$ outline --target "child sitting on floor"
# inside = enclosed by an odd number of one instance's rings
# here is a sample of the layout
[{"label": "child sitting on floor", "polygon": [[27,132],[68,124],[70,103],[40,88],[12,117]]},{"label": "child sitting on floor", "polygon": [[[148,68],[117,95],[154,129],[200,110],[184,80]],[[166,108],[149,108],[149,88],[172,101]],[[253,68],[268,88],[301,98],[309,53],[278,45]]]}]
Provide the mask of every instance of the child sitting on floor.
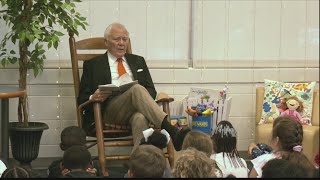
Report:
[{"label": "child sitting on floor", "polygon": [[[75,126],[69,126],[64,129],[61,133],[61,139],[60,148],[62,151],[66,151],[69,148],[75,145],[80,145],[85,146],[86,142],[86,133],[82,128]],[[62,167],[61,165],[62,159],[58,159],[58,160],[52,162],[48,168],[47,172],[48,176],[48,178],[56,178],[61,176],[62,175],[61,173]],[[101,176],[101,172],[100,169],[98,165],[100,163],[94,163],[95,168],[87,170],[94,172],[97,172],[97,176]]]},{"label": "child sitting on floor", "polygon": [[[210,136],[207,134],[203,132],[196,130],[191,130],[186,136],[184,139],[182,146],[182,150],[185,150],[189,148],[194,148],[199,151],[204,152],[208,157],[209,158],[214,152],[213,146],[214,146]],[[214,165],[215,173],[214,173],[217,178],[221,178],[223,177],[222,172],[214,160],[212,160]]]},{"label": "child sitting on floor", "polygon": [[212,138],[214,144],[214,148],[215,154],[212,154],[210,158],[216,161],[216,162],[218,166],[221,170],[223,174],[223,177],[226,177],[231,174],[236,177],[239,178],[247,178],[249,170],[248,171],[247,165],[244,159],[240,157],[240,156],[237,150],[237,132],[229,121],[221,121],[217,126],[213,135]]},{"label": "child sitting on floor", "polygon": [[262,178],[303,178],[308,177],[309,173],[310,170],[302,164],[295,163],[288,161],[290,160],[282,159],[273,159],[269,161],[262,167]]},{"label": "child sitting on floor", "polygon": [[[144,136],[141,140],[140,145],[152,145],[158,148],[162,151],[162,149],[166,148],[168,143],[170,142],[170,137],[169,133],[165,130],[164,129],[160,131],[161,130],[154,130],[153,128],[149,128],[149,129],[143,131],[143,136]],[[171,169],[169,165],[167,164],[165,171],[162,177],[165,178],[171,178]],[[126,178],[129,176],[126,173],[124,177]]]},{"label": "child sitting on floor", "polygon": [[126,165],[128,169],[128,173],[127,173],[129,178],[162,178],[164,174],[166,167],[166,160],[162,151],[158,148],[152,145],[142,144],[144,145],[139,145],[133,152],[130,157],[129,161]]},{"label": "child sitting on floor", "polygon": [[172,172],[173,177],[176,178],[216,178],[214,161],[210,159],[206,153],[198,150],[192,147],[188,148],[179,152],[174,166]]},{"label": "child sitting on floor", "polygon": [[267,162],[273,159],[282,159],[287,160],[295,164],[299,164],[303,165],[307,169],[312,170],[308,173],[308,177],[313,177],[314,175],[315,168],[313,164],[307,158],[303,153],[302,143],[303,137],[303,129],[302,125],[298,122],[294,120],[289,116],[280,116],[274,120],[273,125],[271,142],[271,146],[273,150],[271,154],[264,154],[252,160],[253,167],[250,172],[249,175],[250,178],[256,178],[256,177],[260,178],[262,175],[262,169]]},{"label": "child sitting on floor", "polygon": [[77,178],[90,178],[95,177],[95,175],[87,170],[88,168],[92,169],[92,162],[91,155],[87,148],[81,145],[74,145],[66,150],[64,153],[62,163],[62,177]]}]

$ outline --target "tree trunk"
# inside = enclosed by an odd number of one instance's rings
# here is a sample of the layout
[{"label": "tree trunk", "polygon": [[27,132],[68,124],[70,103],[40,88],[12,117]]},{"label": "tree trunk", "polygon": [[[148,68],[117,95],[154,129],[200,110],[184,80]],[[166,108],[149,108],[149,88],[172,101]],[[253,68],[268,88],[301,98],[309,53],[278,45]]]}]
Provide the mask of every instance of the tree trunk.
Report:
[{"label": "tree trunk", "polygon": [[[28,39],[25,39],[25,41],[19,41],[19,52],[20,56],[19,61],[19,78],[20,76],[19,83],[19,88],[26,90],[27,88],[27,81],[28,61],[28,47],[30,43]],[[26,95],[22,97],[19,97],[18,111],[18,117],[19,123],[24,123],[24,126],[28,126],[28,106],[27,95]],[[33,0],[24,0],[24,11],[30,12],[33,4]],[[30,21],[29,15],[31,14],[27,13],[26,12],[27,15],[23,17],[22,21]]]},{"label": "tree trunk", "polygon": [[[26,90],[27,86],[26,87],[27,79],[27,69],[28,71],[27,64],[28,60],[27,51],[28,48],[26,44],[24,43],[19,42],[19,50],[20,54],[19,65],[19,78],[20,76],[19,83],[19,88]],[[27,126],[28,124],[28,110],[27,95],[26,95],[22,97],[19,97],[18,112],[18,119],[20,123],[24,122],[24,125]]]}]

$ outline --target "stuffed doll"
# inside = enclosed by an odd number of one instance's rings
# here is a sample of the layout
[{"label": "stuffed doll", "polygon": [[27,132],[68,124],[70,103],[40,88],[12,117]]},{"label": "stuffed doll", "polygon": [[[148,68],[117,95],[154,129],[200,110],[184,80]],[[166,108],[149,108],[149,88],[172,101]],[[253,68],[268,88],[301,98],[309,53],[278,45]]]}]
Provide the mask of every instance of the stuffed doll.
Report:
[{"label": "stuffed doll", "polygon": [[281,116],[290,116],[294,118],[297,121],[302,124],[303,124],[303,120],[300,114],[303,110],[303,105],[302,101],[300,101],[296,96],[292,96],[288,98],[284,98],[282,101],[282,107],[286,110],[281,113]]}]

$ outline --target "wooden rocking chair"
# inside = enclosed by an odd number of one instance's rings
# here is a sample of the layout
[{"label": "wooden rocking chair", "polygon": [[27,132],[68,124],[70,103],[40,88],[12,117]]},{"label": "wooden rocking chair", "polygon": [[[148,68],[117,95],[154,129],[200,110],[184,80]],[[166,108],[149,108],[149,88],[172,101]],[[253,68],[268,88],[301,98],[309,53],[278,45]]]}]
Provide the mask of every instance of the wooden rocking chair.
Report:
[{"label": "wooden rocking chair", "polygon": [[[109,176],[106,166],[106,160],[128,160],[130,157],[130,155],[115,155],[107,156],[106,153],[107,147],[118,146],[133,146],[132,135],[129,140],[126,136],[124,139],[118,138],[108,138],[115,134],[120,133],[130,133],[131,129],[128,127],[119,126],[114,124],[103,124],[102,121],[100,102],[96,102],[88,101],[82,104],[78,104],[77,99],[79,95],[80,78],[79,67],[78,63],[85,60],[89,60],[94,57],[101,55],[103,53],[96,53],[90,50],[106,50],[106,48],[103,37],[90,38],[81,40],[79,41],[75,41],[74,34],[73,32],[69,32],[69,43],[71,56],[72,68],[74,84],[75,95],[77,114],[78,126],[82,128],[82,116],[81,114],[84,107],[92,103],[93,103],[94,115],[95,126],[96,134],[94,140],[88,141],[88,148],[92,147],[97,144],[98,150],[98,156],[101,167],[102,173],[105,176]],[[169,103],[174,99],[167,96],[163,96],[164,97],[156,101],[159,105],[160,102],[164,110],[163,111],[167,113],[170,119]],[[173,167],[174,157],[174,148],[171,140],[167,147],[167,151],[165,153],[165,157],[168,158],[170,166]],[[130,39],[126,53],[132,53]],[[158,98],[164,94],[159,94]],[[83,53],[79,52],[84,49]]]}]

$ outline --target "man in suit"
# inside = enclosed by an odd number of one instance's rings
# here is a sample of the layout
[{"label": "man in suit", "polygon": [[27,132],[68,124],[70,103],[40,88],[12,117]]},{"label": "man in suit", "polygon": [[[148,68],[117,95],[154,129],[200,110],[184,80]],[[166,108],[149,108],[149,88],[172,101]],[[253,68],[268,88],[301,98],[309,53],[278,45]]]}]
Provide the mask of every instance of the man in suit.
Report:
[{"label": "man in suit", "polygon": [[[154,100],[157,94],[149,70],[143,57],[136,55],[126,53],[129,40],[129,34],[124,25],[117,23],[113,23],[106,28],[104,35],[107,48],[107,52],[103,55],[84,62],[83,67],[83,73],[81,78],[78,102],[80,104],[88,100],[98,100],[103,102],[102,107],[103,118],[106,123],[114,123],[123,125],[127,124],[131,125],[135,149],[143,137],[142,131],[149,128],[149,123],[153,124],[157,128],[165,129],[169,132],[176,150],[180,150],[184,136],[190,129],[187,128],[180,131],[171,125],[167,120],[168,115],[161,110]],[[98,90],[98,85],[118,83],[121,71],[124,71],[125,75],[129,75],[134,80],[138,80],[138,84],[133,86],[125,92],[106,98],[106,94]],[[86,109],[83,113],[83,126],[86,131],[90,132],[94,126],[93,113],[92,107]],[[121,62],[123,66],[121,70],[120,66]]]}]

